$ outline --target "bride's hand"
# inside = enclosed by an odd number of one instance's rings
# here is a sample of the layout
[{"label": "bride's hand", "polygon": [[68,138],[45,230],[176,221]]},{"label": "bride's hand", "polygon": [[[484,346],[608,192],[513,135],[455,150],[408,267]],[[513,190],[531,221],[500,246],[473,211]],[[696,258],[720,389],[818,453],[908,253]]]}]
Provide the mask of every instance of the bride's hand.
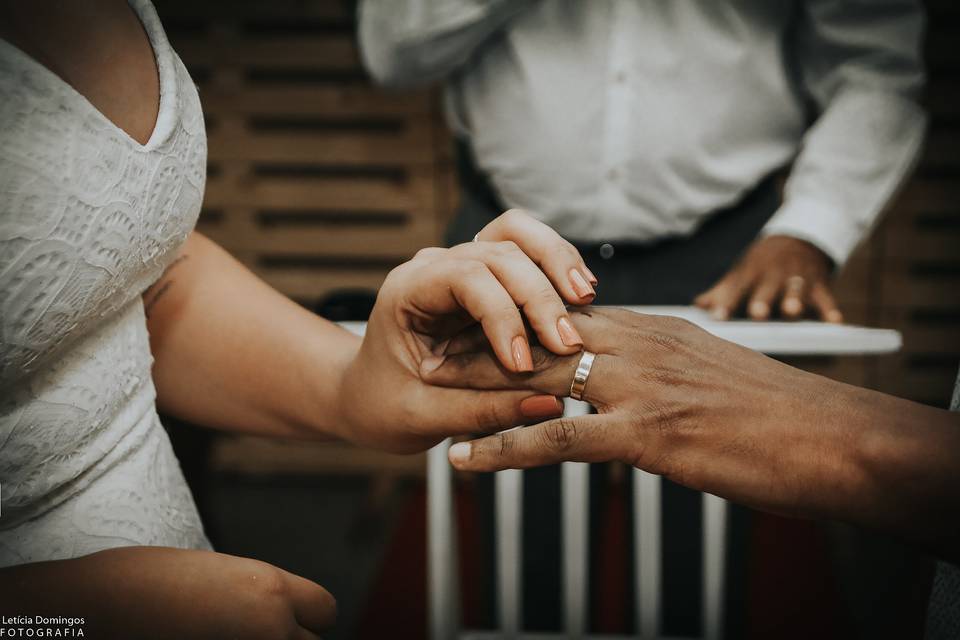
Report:
[{"label": "bride's hand", "polygon": [[541,344],[557,355],[579,352],[582,341],[570,320],[564,302],[575,305],[590,304],[595,294],[590,282],[596,282],[576,250],[550,228],[517,210],[501,215],[478,234],[477,241],[448,249],[428,248],[390,273],[379,292],[360,351],[346,369],[339,392],[342,437],[357,443],[398,452],[425,450],[448,435],[496,431],[514,425],[560,415],[561,405],[556,398],[528,391],[476,391],[435,387],[422,383],[420,372],[442,361],[446,340],[472,324],[479,324],[502,366],[513,372],[532,371],[533,363],[525,319]]}]

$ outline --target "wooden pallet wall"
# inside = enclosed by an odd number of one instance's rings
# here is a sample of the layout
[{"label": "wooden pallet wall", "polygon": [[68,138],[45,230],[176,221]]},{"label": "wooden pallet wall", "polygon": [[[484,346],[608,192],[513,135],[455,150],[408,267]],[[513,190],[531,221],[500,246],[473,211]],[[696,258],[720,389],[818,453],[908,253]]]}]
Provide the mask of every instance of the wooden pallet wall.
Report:
[{"label": "wooden pallet wall", "polygon": [[209,164],[207,190],[200,228],[279,290],[310,307],[331,290],[348,288],[377,289],[387,272],[422,247],[438,243],[449,210],[449,146],[435,91],[390,94],[372,87],[362,68],[355,38],[355,3],[338,0],[210,1],[158,0],[157,5],[172,43],[198,84],[208,126]]},{"label": "wooden pallet wall", "polygon": [[929,76],[926,102],[931,118],[926,148],[915,175],[875,234],[871,242],[874,253],[870,283],[873,309],[872,324],[898,328],[904,335],[904,348],[900,354],[879,359],[871,381],[878,389],[938,406],[947,406],[960,361],[960,45],[960,6],[953,0],[927,0],[928,32],[925,49]]}]

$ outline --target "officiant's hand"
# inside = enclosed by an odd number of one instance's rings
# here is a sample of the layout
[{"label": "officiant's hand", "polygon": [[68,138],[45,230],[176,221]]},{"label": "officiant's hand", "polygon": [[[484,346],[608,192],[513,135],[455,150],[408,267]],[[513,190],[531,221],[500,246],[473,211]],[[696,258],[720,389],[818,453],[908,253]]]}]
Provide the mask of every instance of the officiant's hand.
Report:
[{"label": "officiant's hand", "polygon": [[528,391],[477,391],[441,388],[423,384],[419,372],[444,352],[447,339],[473,324],[482,330],[501,366],[513,373],[530,372],[534,366],[525,320],[539,342],[554,354],[578,353],[582,340],[571,322],[564,304],[583,305],[593,301],[595,279],[574,247],[547,226],[515,209],[500,216],[479,233],[476,241],[448,249],[432,248],[421,250],[414,259],[392,270],[381,288],[360,350],[347,367],[339,390],[342,436],[354,442],[401,453],[426,449],[448,435],[496,431],[514,425],[560,415],[561,405],[555,397]]}]

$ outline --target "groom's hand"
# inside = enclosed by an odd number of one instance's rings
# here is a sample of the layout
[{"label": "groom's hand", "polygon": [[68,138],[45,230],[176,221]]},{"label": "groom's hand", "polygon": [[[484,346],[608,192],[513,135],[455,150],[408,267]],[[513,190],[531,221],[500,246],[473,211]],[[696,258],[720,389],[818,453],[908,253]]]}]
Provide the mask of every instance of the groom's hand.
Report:
[{"label": "groom's hand", "polygon": [[540,344],[556,355],[577,353],[582,343],[564,304],[587,305],[595,296],[591,283],[596,281],[575,249],[547,226],[516,210],[499,217],[478,234],[477,241],[448,249],[432,248],[420,251],[415,258],[392,271],[381,288],[360,351],[347,368],[339,393],[343,437],[360,444],[400,452],[421,451],[449,435],[493,432],[519,424],[559,415],[562,406],[555,397],[531,391],[482,391],[436,387],[422,383],[419,371],[441,364],[449,338],[475,324],[492,347],[497,361],[512,373],[532,372],[534,366],[527,323]]},{"label": "groom's hand", "polygon": [[[583,399],[597,408],[598,414],[553,420],[453,445],[448,456],[458,469],[481,471],[531,467],[566,461],[596,462],[617,460],[666,477],[684,485],[741,500],[757,507],[788,513],[799,505],[798,496],[807,495],[805,483],[826,473],[835,489],[821,499],[850,499],[860,480],[859,471],[849,463],[849,443],[858,437],[852,431],[837,428],[837,420],[848,422],[839,386],[712,335],[686,321],[675,318],[637,314],[617,309],[588,308],[571,314],[588,350],[597,353],[583,392]],[[567,396],[581,354],[558,355],[535,349],[535,373],[519,375],[494,360],[487,351],[473,349],[475,337],[458,338],[440,367],[422,373],[430,384],[468,386],[480,389],[523,389],[558,396]]]}]

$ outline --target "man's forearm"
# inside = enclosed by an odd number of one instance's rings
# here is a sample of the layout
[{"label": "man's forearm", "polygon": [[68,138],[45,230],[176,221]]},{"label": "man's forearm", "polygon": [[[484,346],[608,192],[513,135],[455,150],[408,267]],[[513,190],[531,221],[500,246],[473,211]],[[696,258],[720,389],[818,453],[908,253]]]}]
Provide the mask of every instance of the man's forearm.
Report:
[{"label": "man's forearm", "polygon": [[[960,414],[930,407],[881,393],[844,385],[845,408],[836,415],[836,427],[858,435],[851,440],[852,455],[863,471],[865,493],[862,503],[849,505],[849,515],[831,514],[838,518],[891,532],[928,549],[940,557],[955,561],[960,560]],[[852,428],[842,422],[851,422]]]},{"label": "man's forearm", "polygon": [[342,373],[358,349],[361,339],[303,309],[268,286],[211,241],[194,233],[165,275],[144,294],[154,362],[153,374],[161,409],[180,418],[209,427],[264,435],[309,438],[322,438],[338,436],[338,398]]}]

